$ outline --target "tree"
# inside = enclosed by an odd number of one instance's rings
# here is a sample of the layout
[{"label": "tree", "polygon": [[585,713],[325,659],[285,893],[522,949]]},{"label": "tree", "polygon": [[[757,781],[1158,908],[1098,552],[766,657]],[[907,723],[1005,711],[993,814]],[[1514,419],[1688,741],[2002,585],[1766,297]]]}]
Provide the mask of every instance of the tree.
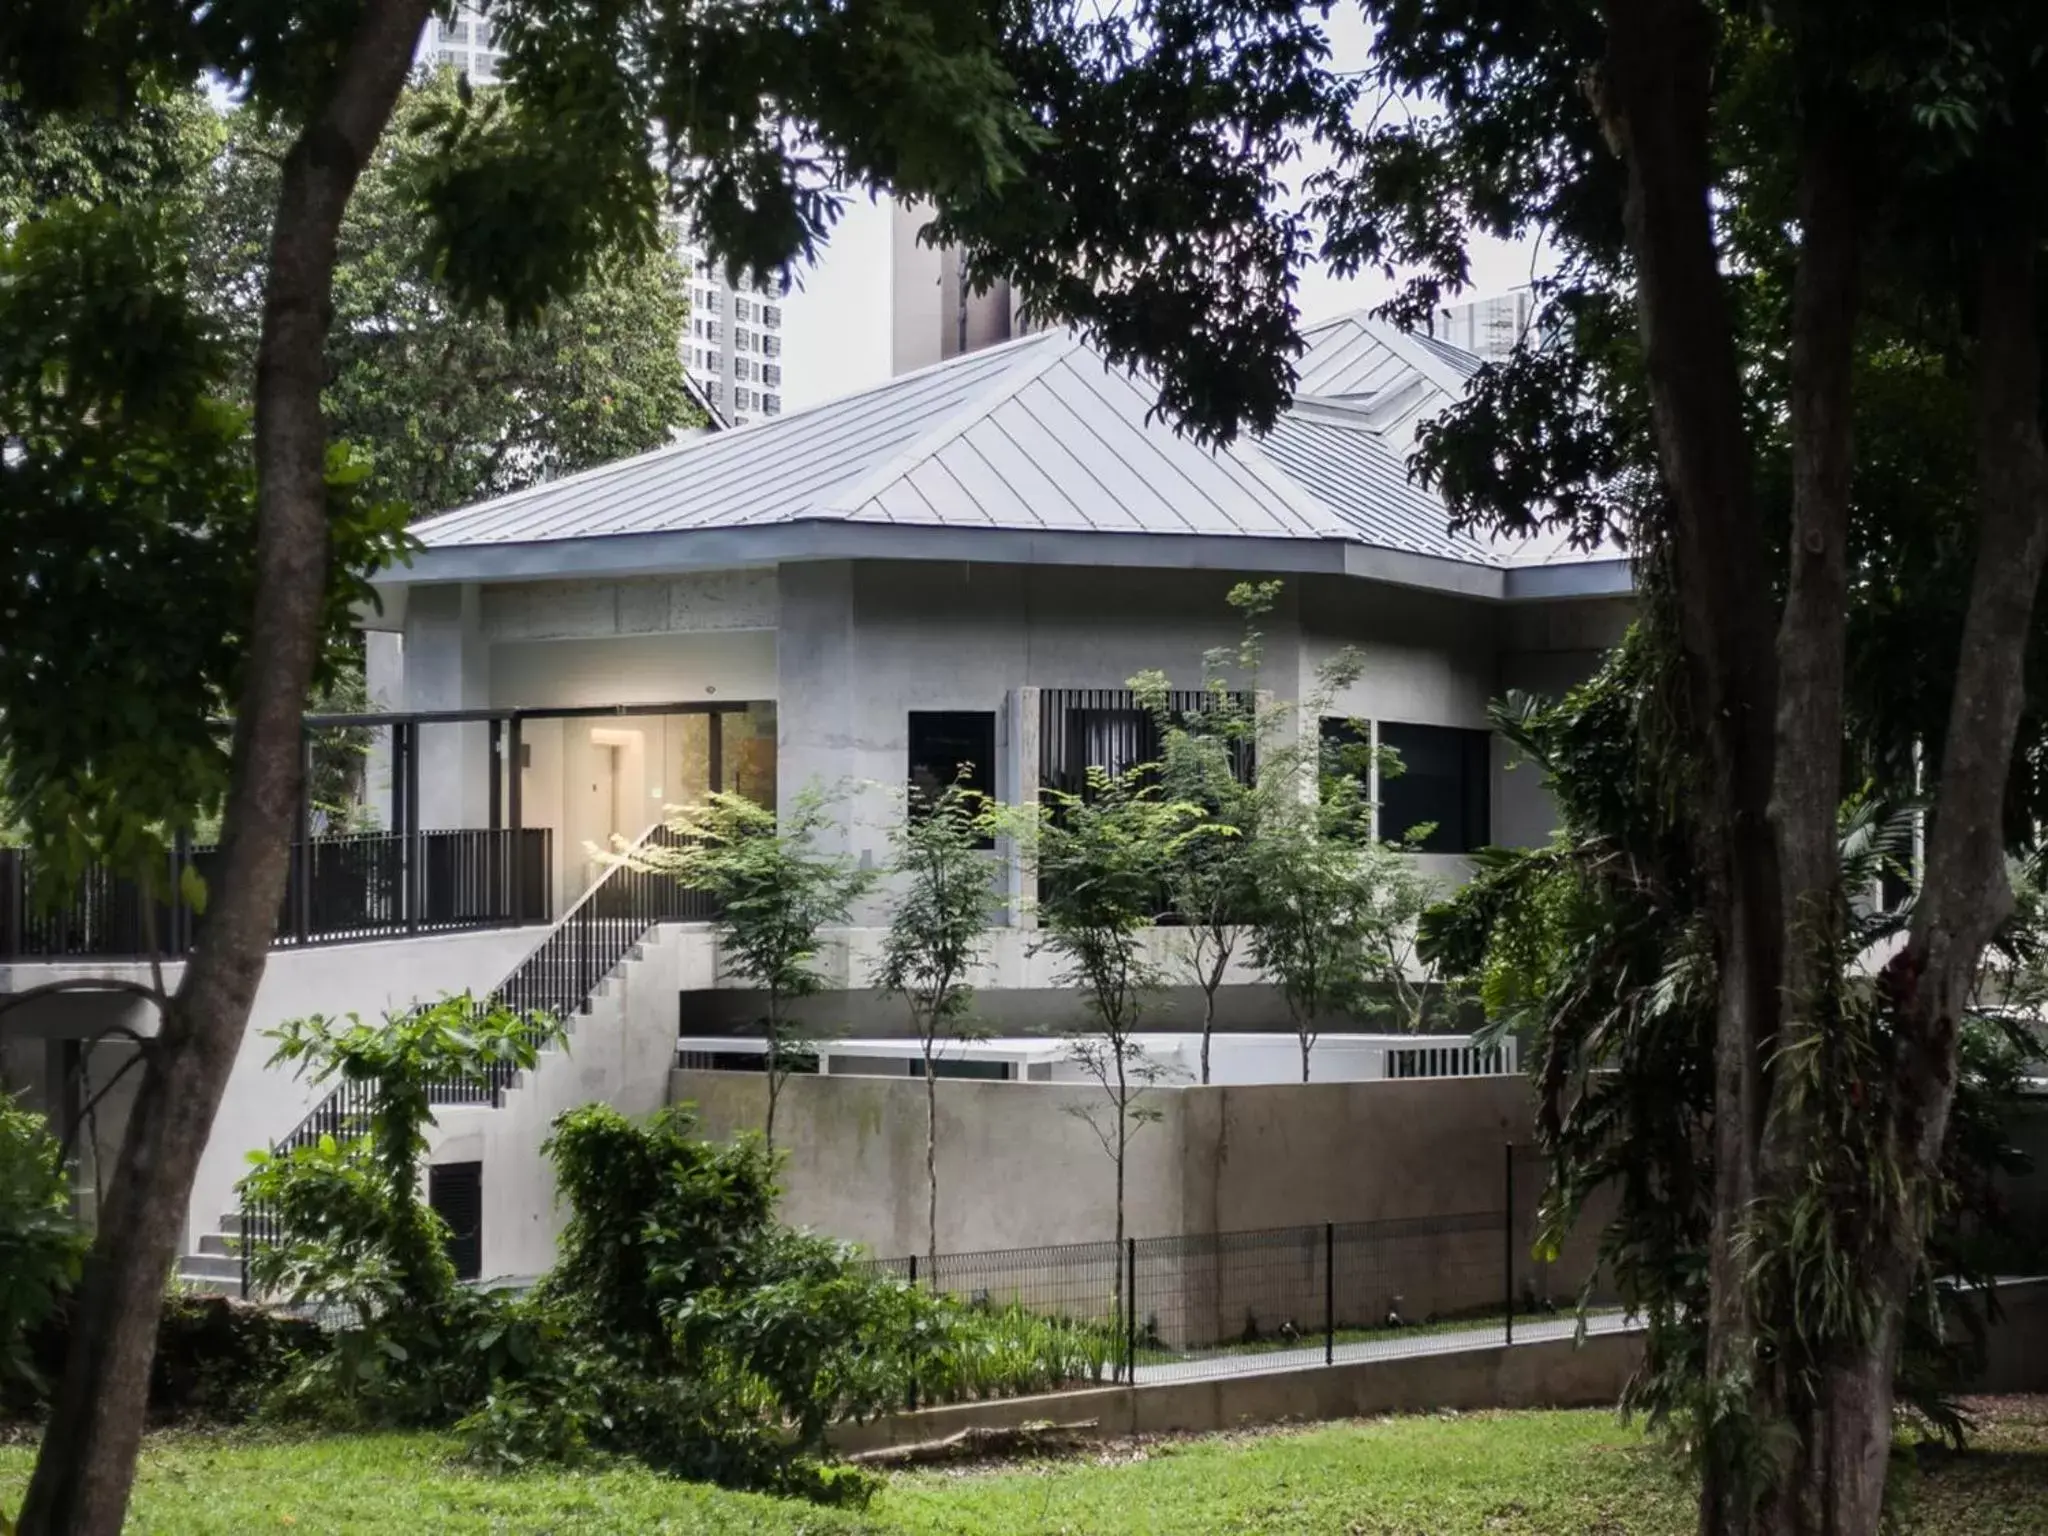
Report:
[{"label": "tree", "polygon": [[[1472,981],[1491,1030],[1523,1039],[1539,1091],[1538,1133],[1556,1166],[1541,1239],[1555,1245],[1583,1218],[1597,1191],[1615,1195],[1599,1232],[1601,1266],[1625,1305],[1648,1325],[1644,1368],[1629,1383],[1623,1406],[1664,1424],[1692,1411],[1706,1352],[1707,1256],[1713,1220],[1713,955],[1697,859],[1659,758],[1665,748],[1644,720],[1657,706],[1652,679],[1671,659],[1639,628],[1591,679],[1555,701],[1512,694],[1495,708],[1497,727],[1544,780],[1558,806],[1560,827],[1547,846],[1485,851],[1472,881],[1426,916],[1422,944],[1432,958]],[[1962,1339],[1976,1333],[1990,1278],[2014,1257],[1991,1176],[2026,1169],[2006,1126],[2018,1064],[2036,1049],[2006,1012],[2037,998],[2043,920],[2030,878],[2027,910],[2001,933],[1963,1040],[1957,1107],[1947,1139],[1929,1269],[1916,1284],[1898,1375],[1902,1397],[1927,1422],[1959,1436],[1961,1422],[1947,1397]],[[1910,920],[1910,902],[1874,902],[1867,892],[1910,871],[1915,817],[1863,799],[1844,809],[1839,842],[1851,958],[1844,986],[1870,1008],[1876,975],[1862,957],[1897,940]],[[1940,1323],[1943,1311],[1962,1314],[1960,1330]]]},{"label": "tree", "polygon": [[[2043,18],[2031,7],[1791,6],[1767,17],[1707,0],[1525,8],[1475,1],[1421,9],[1373,2],[1382,86],[1433,96],[1445,110],[1358,129],[1324,190],[1339,261],[1422,266],[1393,311],[1413,317],[1465,278],[1466,231],[1541,229],[1563,258],[1543,347],[1529,346],[1424,444],[1423,461],[1464,521],[1517,527],[1560,521],[1585,538],[1616,524],[1638,549],[1648,616],[1674,657],[1649,723],[1666,737],[1698,860],[1715,1044],[1707,1342],[1698,1384],[1705,1532],[1871,1532],[1880,1518],[1907,1301],[1925,1266],[1969,990],[2012,901],[2005,860],[2011,790],[2038,795],[2038,774],[2014,777],[2036,592],[2048,546],[2048,464],[2039,422],[2038,204],[2044,157]],[[1852,722],[1903,723],[1922,708],[1932,804],[1918,899],[1872,1006],[1850,985],[1837,827]],[[1899,514],[1952,550],[1953,606],[1913,641],[1913,679],[1871,706],[1848,656],[1852,588],[1914,543]],[[1930,478],[1907,506],[1891,490],[1955,454],[1934,432],[1870,443],[1856,429],[1875,392],[1912,371],[1975,437],[1975,463]],[[1895,776],[1912,740],[1862,741],[1870,764]],[[1489,464],[1479,447],[1519,443]],[[1612,322],[1633,313],[1639,341]]]},{"label": "tree", "polygon": [[24,1382],[34,1389],[42,1386],[24,1348],[28,1336],[52,1314],[77,1280],[87,1239],[73,1216],[71,1183],[65,1169],[63,1152],[43,1116],[20,1106],[12,1095],[0,1090],[0,1388]]},{"label": "tree", "polygon": [[928,1194],[928,1252],[935,1260],[938,1250],[938,1181],[936,1167],[937,1060],[944,1041],[959,1037],[970,1019],[974,992],[968,978],[986,950],[986,930],[1001,905],[982,843],[993,821],[981,797],[957,780],[930,800],[913,787],[901,822],[893,829],[890,873],[900,881],[873,981],[886,993],[903,998],[920,1043],[926,1098],[925,1158]]},{"label": "tree", "polygon": [[280,1211],[287,1241],[256,1246],[249,1269],[259,1288],[305,1302],[341,1294],[361,1309],[366,1326],[374,1310],[427,1310],[447,1300],[457,1280],[445,1250],[445,1224],[419,1197],[421,1165],[428,1150],[425,1129],[434,1123],[432,1091],[437,1083],[482,1078],[495,1069],[532,1070],[542,1050],[562,1039],[562,1024],[547,1014],[520,1015],[461,994],[369,1024],[352,1014],[341,1020],[316,1015],[289,1021],[270,1034],[277,1042],[271,1065],[296,1064],[314,1085],[366,1085],[372,1097],[358,1138],[345,1148],[330,1143],[259,1158],[240,1188],[247,1202]]},{"label": "tree", "polygon": [[766,1012],[759,1021],[766,1046],[767,1099],[763,1140],[772,1154],[779,1098],[790,1072],[814,1065],[817,1025],[789,1013],[790,1005],[825,989],[815,965],[823,929],[849,924],[853,907],[875,882],[877,871],[861,868],[846,856],[820,853],[816,841],[832,824],[830,800],[813,789],[798,795],[783,817],[734,792],[713,792],[703,805],[679,808],[667,822],[675,843],[645,847],[631,855],[634,862],[709,895],[716,904],[720,955],[733,971],[765,993]]},{"label": "tree", "polygon": [[[1047,318],[1072,318],[1104,338],[1118,360],[1155,365],[1166,405],[1205,438],[1270,424],[1284,398],[1302,217],[1273,194],[1300,131],[1339,120],[1352,91],[1320,68],[1328,50],[1314,18],[1242,0],[1145,0],[1091,23],[1052,7],[886,0],[712,9],[658,2],[626,10],[495,0],[503,87],[456,103],[416,192],[429,214],[428,264],[456,306],[530,323],[597,273],[610,252],[649,249],[664,209],[688,216],[732,268],[769,275],[815,253],[851,187],[932,200],[982,277],[1014,276]],[[182,748],[185,792],[161,829],[186,824],[192,804],[221,800],[223,836],[198,940],[152,1050],[84,1283],[72,1352],[20,1520],[25,1532],[113,1533],[128,1500],[163,1283],[174,1261],[189,1189],[262,969],[282,896],[300,777],[299,719],[335,616],[346,612],[368,550],[343,536],[323,401],[342,227],[357,180],[374,158],[416,54],[430,0],[179,6],[116,0],[90,8],[10,7],[0,19],[0,91],[31,120],[96,112],[124,124],[163,93],[209,82],[253,104],[289,129],[267,238],[250,445],[231,456],[199,412],[200,461],[241,472],[254,519],[200,553],[240,558],[238,602],[203,606],[171,580],[141,622],[99,625],[142,651],[193,627],[228,636],[231,666],[186,675],[206,698],[162,729],[169,707],[140,687],[78,732],[79,761]],[[191,408],[222,393],[188,346],[168,373],[152,282],[122,286],[129,307],[95,315],[105,352],[154,407],[80,412],[74,433],[152,426],[184,456]],[[38,793],[56,769],[25,767],[20,743],[93,691],[51,687],[47,671],[34,688],[0,690],[10,796],[77,858],[102,831],[74,798]],[[93,504],[148,528],[156,476],[107,475]],[[5,471],[20,486],[63,453],[16,447],[12,425]],[[89,265],[77,265],[53,316],[106,289]],[[229,751],[198,735],[226,702],[236,721]]]},{"label": "tree", "polygon": [[[501,315],[455,308],[432,279],[431,228],[414,192],[439,150],[436,126],[460,105],[454,78],[445,71],[404,91],[341,223],[324,405],[330,433],[369,450],[374,490],[423,516],[664,445],[679,427],[702,423],[686,392],[679,340],[687,326],[687,280],[669,244],[604,253],[579,291],[564,295],[531,324],[512,326]],[[243,357],[254,359],[268,226],[289,129],[246,106],[228,117],[224,144],[208,167],[194,266]]]},{"label": "tree", "polygon": [[1216,835],[1179,841],[1165,872],[1165,894],[1176,924],[1171,938],[1176,958],[1204,996],[1198,1081],[1208,1085],[1217,999],[1232,960],[1241,948],[1257,892],[1253,849],[1261,804],[1258,752],[1277,737],[1275,711],[1261,709],[1258,688],[1264,637],[1256,625],[1279,598],[1281,582],[1237,583],[1226,599],[1246,620],[1238,646],[1212,649],[1204,655],[1201,707],[1191,713],[1173,710],[1166,675],[1153,670],[1128,681],[1139,705],[1152,713],[1160,733],[1159,781],[1168,799],[1203,806]]},{"label": "tree", "polygon": [[1080,1112],[1112,1161],[1119,1276],[1126,1225],[1126,1175],[1129,1144],[1136,1131],[1159,1116],[1143,1095],[1163,1074],[1135,1038],[1146,1004],[1161,984],[1158,969],[1147,949],[1159,913],[1165,875],[1187,838],[1210,834],[1201,806],[1166,800],[1143,764],[1116,775],[1090,765],[1083,793],[1050,792],[1038,805],[1011,811],[1003,822],[1038,880],[1039,946],[1061,959],[1063,983],[1078,990],[1090,1024],[1068,1036],[1069,1055],[1106,1099],[1106,1110]]}]

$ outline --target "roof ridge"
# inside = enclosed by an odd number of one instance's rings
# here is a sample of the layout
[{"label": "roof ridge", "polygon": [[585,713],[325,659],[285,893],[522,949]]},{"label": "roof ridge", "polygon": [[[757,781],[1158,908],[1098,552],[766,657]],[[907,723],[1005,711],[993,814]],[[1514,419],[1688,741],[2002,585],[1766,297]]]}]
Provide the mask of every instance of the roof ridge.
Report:
[{"label": "roof ridge", "polygon": [[739,425],[718,421],[712,429],[568,474],[540,480],[526,487],[440,510],[412,524],[414,533],[426,531],[439,521],[488,506],[495,509],[516,506],[533,497],[567,486],[588,482],[660,459],[696,450],[713,441],[723,443],[848,404],[913,382],[964,362],[986,363],[992,355],[1024,343],[1042,341],[1047,333],[1034,332],[900,374],[793,411]]},{"label": "roof ridge", "polygon": [[1455,399],[1464,395],[1470,380],[1456,374],[1448,363],[1420,345],[1411,333],[1362,313],[1354,318],[1362,330],[1393,352],[1405,363],[1423,376],[1426,382]]},{"label": "roof ridge", "polygon": [[[964,403],[931,428],[913,437],[908,445],[852,483],[847,489],[814,506],[808,515],[849,518],[888,486],[907,476],[1029,384],[1044,376],[1051,368],[1083,346],[1071,330],[1052,344],[1044,341],[1055,332],[1037,332],[1001,345],[1007,348],[1024,339],[1043,342],[1044,356],[1000,372],[988,386],[972,392]],[[933,367],[948,367],[969,358],[986,359],[994,347],[964,353]]]}]

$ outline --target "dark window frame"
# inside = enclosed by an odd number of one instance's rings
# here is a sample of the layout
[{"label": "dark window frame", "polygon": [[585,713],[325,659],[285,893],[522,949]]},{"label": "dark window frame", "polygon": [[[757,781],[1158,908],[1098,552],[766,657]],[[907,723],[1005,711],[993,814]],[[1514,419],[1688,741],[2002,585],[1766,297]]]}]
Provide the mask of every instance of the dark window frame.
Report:
[{"label": "dark window frame", "polygon": [[[1488,730],[1414,722],[1379,720],[1373,725],[1376,757],[1391,751],[1401,760],[1403,773],[1379,776],[1378,821],[1383,839],[1403,839],[1410,828],[1428,821],[1435,823],[1433,831],[1417,845],[1417,852],[1469,854],[1491,842],[1492,784],[1492,733]],[[1456,762],[1453,775],[1440,770],[1445,759]],[[1456,779],[1446,790],[1445,780]]]},{"label": "dark window frame", "polygon": [[[933,796],[955,781],[963,764],[974,769],[965,779],[966,786],[992,804],[997,799],[997,710],[910,710],[906,719],[906,784],[913,792],[910,812],[916,815],[925,797]],[[982,838],[979,846],[993,847],[993,839]]]}]

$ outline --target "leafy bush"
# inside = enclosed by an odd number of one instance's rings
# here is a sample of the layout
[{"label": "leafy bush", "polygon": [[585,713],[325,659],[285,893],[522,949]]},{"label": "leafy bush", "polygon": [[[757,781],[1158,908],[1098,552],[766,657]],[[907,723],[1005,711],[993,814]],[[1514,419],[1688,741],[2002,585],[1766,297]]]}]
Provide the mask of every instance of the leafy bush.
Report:
[{"label": "leafy bush", "polygon": [[[328,1335],[310,1321],[221,1296],[173,1295],[165,1299],[153,1360],[148,1402],[151,1415],[168,1422],[195,1419],[234,1424],[250,1417],[269,1393],[329,1350]],[[66,1298],[29,1337],[26,1348],[35,1377],[53,1381],[63,1367],[70,1341],[70,1303]],[[16,1411],[32,1415],[44,1406],[44,1391],[23,1378],[0,1392],[0,1400]]]},{"label": "leafy bush", "polygon": [[25,1344],[30,1331],[44,1325],[78,1278],[88,1240],[72,1216],[70,1192],[59,1147],[41,1114],[20,1107],[13,1098],[0,1093],[0,1389],[14,1384],[40,1393],[41,1381]]}]

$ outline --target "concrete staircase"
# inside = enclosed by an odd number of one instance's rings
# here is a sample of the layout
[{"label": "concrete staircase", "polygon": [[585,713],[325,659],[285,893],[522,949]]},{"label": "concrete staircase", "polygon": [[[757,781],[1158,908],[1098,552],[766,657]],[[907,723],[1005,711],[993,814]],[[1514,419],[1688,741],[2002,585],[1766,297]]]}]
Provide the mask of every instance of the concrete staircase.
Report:
[{"label": "concrete staircase", "polygon": [[178,1285],[186,1291],[204,1294],[223,1294],[238,1297],[243,1295],[241,1261],[236,1246],[241,1224],[240,1212],[229,1212],[218,1217],[218,1230],[203,1234],[199,1239],[197,1252],[181,1255],[175,1275]]},{"label": "concrete staircase", "polygon": [[[436,1127],[429,1127],[430,1159],[447,1147],[514,1139],[518,1153],[496,1171],[495,1182],[531,1187],[538,1179],[548,1186],[544,1206],[552,1206],[552,1178],[537,1150],[555,1113],[596,1097],[637,1099],[656,1066],[661,1095],[653,1103],[621,1102],[629,1113],[643,1113],[665,1101],[667,1068],[673,1064],[674,1026],[670,1021],[658,1057],[645,1046],[633,1053],[624,1044],[628,1037],[647,1033],[630,1026],[628,994],[652,947],[667,960],[644,979],[651,997],[675,996],[674,946],[662,943],[651,924],[568,1013],[563,1041],[543,1048],[533,1070],[510,1074],[490,1100],[436,1098]],[[186,1291],[243,1296],[239,1210],[220,1214],[215,1229],[199,1236],[196,1250],[180,1257],[175,1279]],[[614,1091],[592,1092],[592,1069],[600,1072]]]}]

